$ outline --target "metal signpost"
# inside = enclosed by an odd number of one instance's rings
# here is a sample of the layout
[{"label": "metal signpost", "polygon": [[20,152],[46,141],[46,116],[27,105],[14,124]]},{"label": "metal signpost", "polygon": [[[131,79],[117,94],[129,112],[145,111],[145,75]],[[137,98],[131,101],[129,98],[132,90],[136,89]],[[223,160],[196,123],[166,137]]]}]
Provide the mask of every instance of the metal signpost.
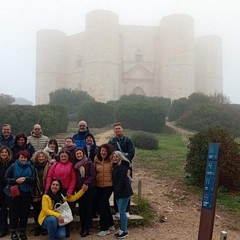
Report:
[{"label": "metal signpost", "polygon": [[209,143],[208,156],[205,174],[204,188],[202,201],[202,205],[200,222],[198,240],[211,240],[213,231],[215,212],[216,205],[217,191],[219,179],[219,171],[220,171],[218,158],[219,156],[219,152],[220,144],[215,143],[211,143],[210,145]]}]

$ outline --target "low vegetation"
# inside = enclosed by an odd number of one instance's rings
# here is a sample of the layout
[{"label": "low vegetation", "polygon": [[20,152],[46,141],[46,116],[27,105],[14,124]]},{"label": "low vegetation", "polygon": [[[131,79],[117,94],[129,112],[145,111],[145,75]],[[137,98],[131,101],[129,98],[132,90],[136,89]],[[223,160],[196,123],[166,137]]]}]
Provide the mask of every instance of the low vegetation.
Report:
[{"label": "low vegetation", "polygon": [[[200,198],[202,195],[203,189],[202,185],[196,185],[196,181],[192,181],[193,179],[185,172],[187,153],[188,155],[188,146],[181,138],[176,132],[171,134],[158,134],[156,135],[159,141],[159,150],[149,150],[137,149],[136,157],[134,163],[140,167],[147,169],[147,171],[152,173],[159,178],[167,178],[172,180],[176,180],[184,185],[193,194],[197,194]],[[224,186],[220,186],[218,195],[217,204],[222,209],[235,212],[240,214],[240,202],[239,191],[232,192],[234,191],[229,192],[229,189]],[[233,147],[234,145],[236,148],[234,141],[232,142],[226,132],[221,132],[221,137],[226,136],[227,138],[224,143],[226,147],[225,154],[229,154],[230,160],[234,162],[233,157],[228,150],[229,150],[229,146]],[[203,149],[201,155],[202,159],[206,162],[207,158],[207,149]],[[198,145],[200,153],[202,148],[206,147]],[[198,136],[198,140],[200,141],[201,137]],[[192,161],[194,161],[194,156],[192,156]],[[205,171],[205,167],[203,165],[203,171]],[[233,167],[232,163],[230,163],[231,167]],[[234,181],[233,177],[230,181]],[[195,164],[192,168],[196,167]],[[228,167],[226,171],[229,171]],[[222,174],[228,174],[226,172]],[[226,181],[230,180],[228,178]],[[231,174],[228,175],[231,177]]]}]

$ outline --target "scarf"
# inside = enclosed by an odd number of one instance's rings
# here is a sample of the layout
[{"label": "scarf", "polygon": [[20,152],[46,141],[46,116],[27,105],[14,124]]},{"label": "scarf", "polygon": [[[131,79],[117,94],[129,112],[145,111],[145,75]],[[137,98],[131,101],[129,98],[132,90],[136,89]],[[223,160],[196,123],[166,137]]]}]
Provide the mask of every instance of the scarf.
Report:
[{"label": "scarf", "polygon": [[50,187],[47,193],[47,194],[51,199],[53,203],[53,207],[58,203],[62,203],[64,202],[62,196],[61,197],[61,193],[60,189],[55,195],[52,191]]},{"label": "scarf", "polygon": [[74,166],[74,168],[79,170],[80,174],[81,177],[85,177],[85,167],[88,161],[88,158],[85,156],[82,160],[78,161]]},{"label": "scarf", "polygon": [[[31,163],[32,162],[28,161],[25,163],[20,162],[20,161],[18,158],[15,162],[14,167],[14,175],[15,179],[16,179],[20,177],[31,177],[33,176],[33,172],[31,167]],[[24,192],[31,192],[32,190],[32,186],[25,181],[24,183],[20,184],[19,185],[20,190]]]}]

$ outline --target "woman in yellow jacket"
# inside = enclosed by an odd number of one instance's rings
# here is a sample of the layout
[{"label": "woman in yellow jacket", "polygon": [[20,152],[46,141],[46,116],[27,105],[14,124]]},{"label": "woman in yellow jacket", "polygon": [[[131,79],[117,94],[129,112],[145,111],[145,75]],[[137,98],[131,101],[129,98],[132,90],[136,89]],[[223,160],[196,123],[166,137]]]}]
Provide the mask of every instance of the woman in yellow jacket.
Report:
[{"label": "woman in yellow jacket", "polygon": [[[63,223],[64,221],[63,217],[56,211],[54,209],[55,204],[64,202],[64,200],[61,195],[61,180],[57,179],[53,179],[51,183],[51,185],[47,193],[43,195],[42,200],[42,209],[39,215],[38,220],[39,224],[48,231],[49,239],[50,240],[57,240],[64,239],[66,235],[65,226],[59,226],[58,223]],[[73,202],[80,198],[84,193],[86,189],[80,189],[75,195],[67,196],[65,199],[70,202]]]}]

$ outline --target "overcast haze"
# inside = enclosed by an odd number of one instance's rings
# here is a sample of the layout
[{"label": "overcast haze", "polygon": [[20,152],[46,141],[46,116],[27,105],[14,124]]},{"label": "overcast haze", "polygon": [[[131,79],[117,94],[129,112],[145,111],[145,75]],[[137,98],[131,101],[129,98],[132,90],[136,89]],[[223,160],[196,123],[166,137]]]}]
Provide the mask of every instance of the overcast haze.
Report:
[{"label": "overcast haze", "polygon": [[68,35],[85,31],[85,16],[87,12],[95,10],[110,10],[119,15],[119,24],[135,25],[158,26],[162,17],[176,13],[187,14],[193,17],[195,29],[195,37],[203,35],[212,34],[220,36],[223,41],[223,86],[224,94],[230,97],[232,103],[240,103],[240,6],[240,0],[0,0],[0,89],[0,93],[4,93],[9,94],[15,97],[23,97],[35,103],[35,76],[36,54],[36,32],[43,29],[56,29],[64,32]]}]

